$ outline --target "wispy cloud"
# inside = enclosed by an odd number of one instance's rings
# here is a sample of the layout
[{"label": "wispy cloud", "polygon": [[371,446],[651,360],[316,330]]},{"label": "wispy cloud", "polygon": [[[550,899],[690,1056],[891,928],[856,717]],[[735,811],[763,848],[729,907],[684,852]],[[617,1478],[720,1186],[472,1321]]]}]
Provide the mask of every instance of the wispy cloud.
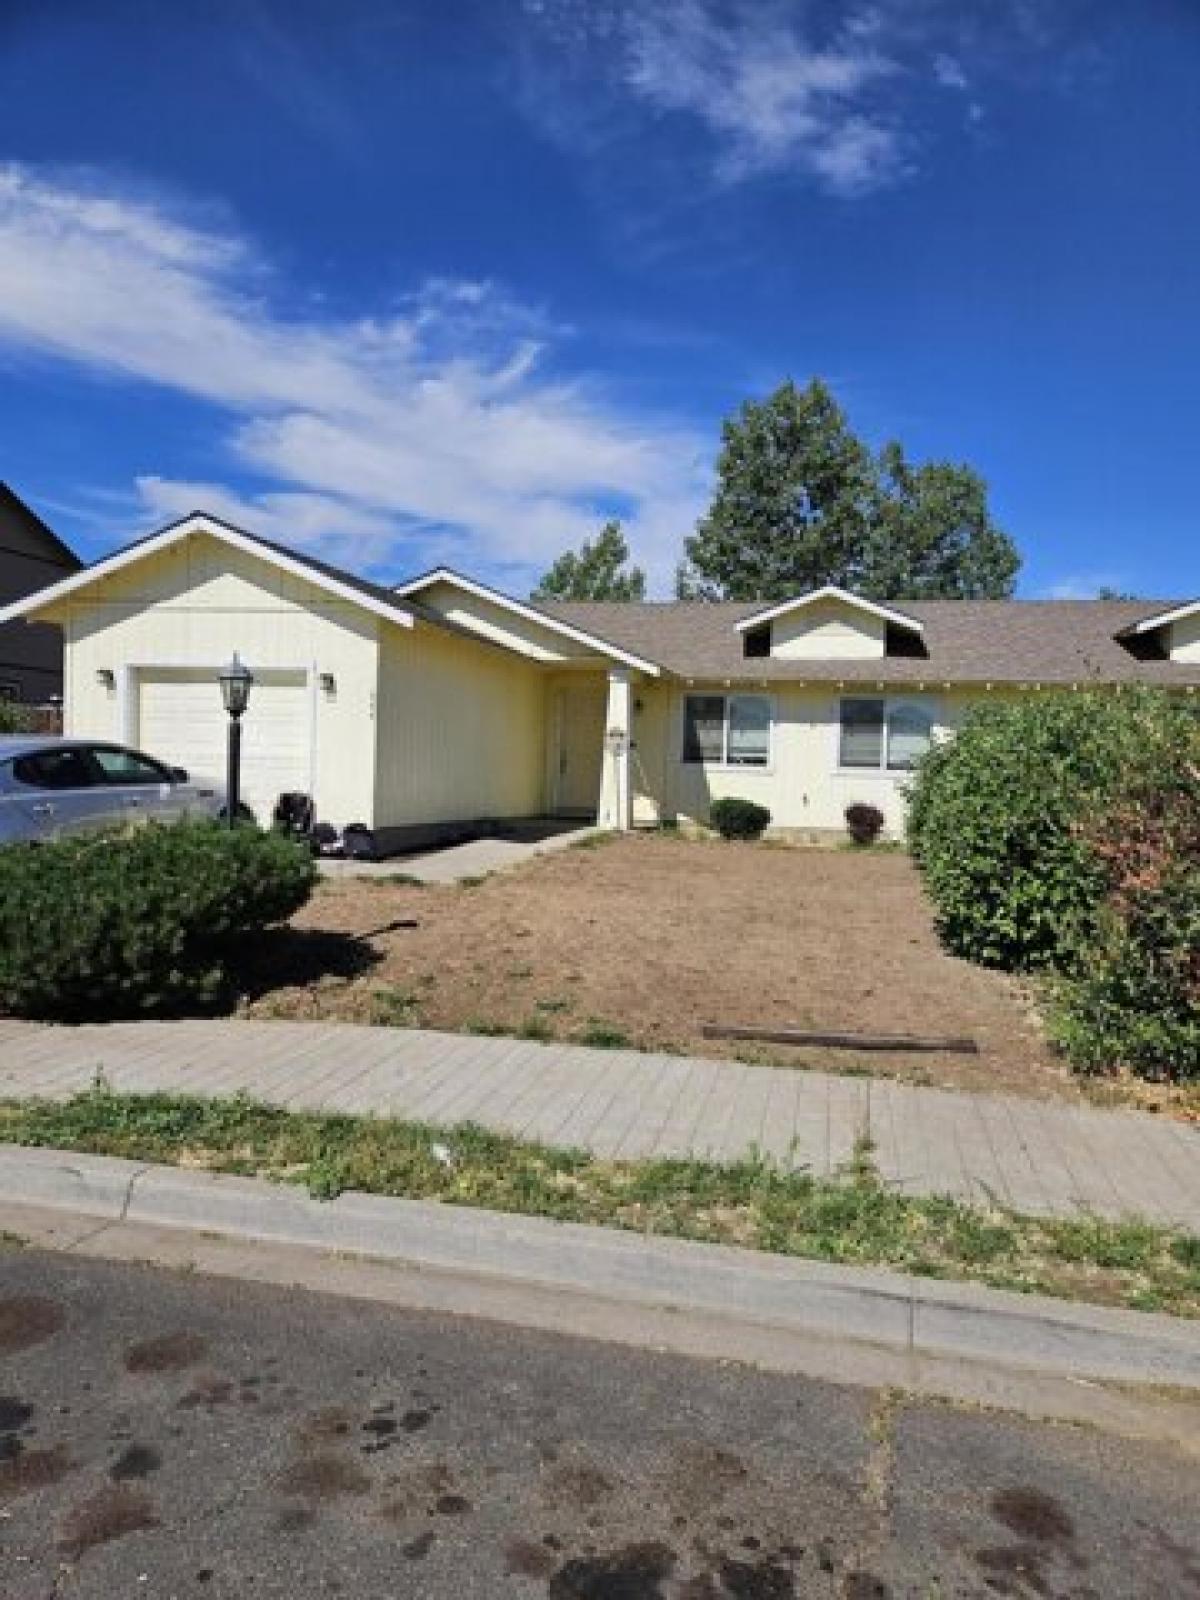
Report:
[{"label": "wispy cloud", "polygon": [[873,28],[847,26],[827,42],[817,42],[801,32],[796,24],[760,5],[721,15],[708,0],[669,0],[630,19],[624,79],[631,90],[660,111],[687,113],[704,123],[717,138],[717,171],[729,180],[787,165],[809,170],[833,189],[850,193],[876,184],[895,174],[900,161],[899,131],[873,108],[873,99],[881,83],[900,69],[881,49]]},{"label": "wispy cloud", "polygon": [[437,280],[368,316],[345,322],[280,310],[283,290],[246,237],[181,221],[162,206],[78,177],[66,179],[12,166],[0,169],[0,344],[17,353],[65,361],[113,378],[149,383],[210,404],[224,420],[215,437],[237,465],[266,485],[250,500],[213,482],[177,483],[164,474],[140,479],[137,491],[148,514],[173,514],[202,500],[274,535],[398,569],[448,553],[523,577],[590,532],[613,500],[633,507],[629,532],[638,557],[662,577],[699,508],[705,484],[701,441],[669,421],[628,410],[584,376],[556,377],[551,369],[559,329],[539,310],[523,306],[487,283]]}]

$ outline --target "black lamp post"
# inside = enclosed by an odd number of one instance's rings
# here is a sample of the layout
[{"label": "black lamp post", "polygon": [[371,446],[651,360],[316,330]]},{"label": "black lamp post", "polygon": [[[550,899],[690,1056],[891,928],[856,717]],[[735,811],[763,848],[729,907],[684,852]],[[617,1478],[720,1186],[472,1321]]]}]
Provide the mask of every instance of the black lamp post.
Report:
[{"label": "black lamp post", "polygon": [[228,731],[227,756],[227,825],[231,829],[237,825],[240,797],[241,719],[247,707],[250,689],[254,681],[253,676],[235,652],[231,662],[219,675],[223,703],[230,719]]}]

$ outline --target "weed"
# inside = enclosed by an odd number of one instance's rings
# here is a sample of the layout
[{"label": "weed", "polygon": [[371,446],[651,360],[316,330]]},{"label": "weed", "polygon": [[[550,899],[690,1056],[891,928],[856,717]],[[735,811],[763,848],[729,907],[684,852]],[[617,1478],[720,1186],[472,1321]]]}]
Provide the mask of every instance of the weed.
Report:
[{"label": "weed", "polygon": [[516,1030],[516,1037],[527,1040],[548,1041],[554,1037],[553,1029],[545,1018],[534,1014],[523,1020]]},{"label": "weed", "polygon": [[536,1009],[541,1012],[554,1014],[568,1011],[571,1007],[572,1003],[569,998],[550,997],[539,999],[535,1002]]},{"label": "weed", "polygon": [[487,881],[488,874],[482,874],[478,875],[470,875],[462,877],[457,880],[457,887],[464,890],[472,889],[481,885]]},{"label": "weed", "polygon": [[413,994],[398,988],[380,988],[373,992],[370,999],[369,1020],[373,1025],[399,1027],[419,1027],[419,998]]},{"label": "weed", "polygon": [[602,1019],[590,1018],[576,1036],[577,1042],[594,1048],[611,1049],[627,1048],[630,1042],[627,1034],[620,1028]]},{"label": "weed", "polygon": [[101,1084],[63,1104],[46,1101],[0,1102],[0,1141],[120,1156],[141,1162],[178,1163],[302,1184],[319,1197],[353,1189],[751,1247],[787,1255],[857,1265],[880,1264],[936,1278],[964,1278],[998,1287],[1200,1317],[1200,1241],[1195,1236],[1138,1222],[1044,1219],[943,1198],[906,1195],[870,1176],[870,1149],[861,1143],[844,1176],[821,1180],[760,1155],[727,1165],[692,1158],[623,1163],[535,1144],[468,1124],[446,1129],[382,1118],[283,1111],[247,1100],[121,1095]]}]

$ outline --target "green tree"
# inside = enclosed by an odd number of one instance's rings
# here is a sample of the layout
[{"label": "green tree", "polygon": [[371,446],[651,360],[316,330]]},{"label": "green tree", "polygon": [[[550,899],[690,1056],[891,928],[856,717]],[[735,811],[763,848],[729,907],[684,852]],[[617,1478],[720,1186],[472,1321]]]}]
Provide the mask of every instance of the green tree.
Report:
[{"label": "green tree", "polygon": [[940,598],[993,599],[1010,597],[1021,560],[1013,543],[990,519],[985,481],[970,467],[940,461],[912,467],[898,442],[886,444],[879,458],[879,498],[867,548],[862,592],[877,599],[917,599]]},{"label": "green tree", "polygon": [[578,553],[569,551],[558,558],[539,582],[531,597],[535,602],[554,601],[641,601],[645,593],[645,574],[639,567],[626,567],[630,553],[618,519],[607,521],[594,541],[585,540]]},{"label": "green tree", "polygon": [[969,467],[940,462],[911,467],[898,443],[887,444],[877,458],[854,432],[829,388],[817,378],[801,390],[789,379],[764,401],[747,403],[724,426],[713,507],[688,540],[676,587],[681,598],[772,601],[830,583],[876,598],[896,600],[933,597],[1004,598],[1011,594],[1020,559],[1010,539],[992,523],[984,481]]}]

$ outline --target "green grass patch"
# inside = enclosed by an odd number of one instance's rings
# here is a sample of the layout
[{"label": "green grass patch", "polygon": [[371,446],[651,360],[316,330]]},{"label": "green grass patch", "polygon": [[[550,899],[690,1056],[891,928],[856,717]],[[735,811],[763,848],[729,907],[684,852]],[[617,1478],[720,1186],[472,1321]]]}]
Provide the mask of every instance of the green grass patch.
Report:
[{"label": "green grass patch", "polygon": [[621,1049],[630,1046],[630,1038],[623,1029],[601,1018],[589,1018],[574,1036],[575,1042],[595,1048],[606,1049]]},{"label": "green grass patch", "polygon": [[[195,1167],[297,1183],[326,1198],[346,1189],[465,1205],[753,1248],[836,1263],[883,1265],[932,1277],[969,1279],[1001,1287],[1200,1318],[1200,1238],[1140,1223],[1043,1219],[903,1194],[879,1182],[864,1146],[841,1178],[821,1181],[759,1158],[726,1165],[701,1160],[605,1161],[577,1151],[549,1148],[466,1125],[448,1129],[384,1119],[286,1112],[239,1098],[219,1100],[114,1094],[101,1084],[63,1104],[42,1101],[0,1102],[0,1140]],[[450,1152],[449,1162],[434,1153],[435,1144]]]},{"label": "green grass patch", "polygon": [[416,1027],[420,1026],[419,996],[393,986],[375,990],[370,997],[369,1021],[374,1025],[396,1027]]}]

